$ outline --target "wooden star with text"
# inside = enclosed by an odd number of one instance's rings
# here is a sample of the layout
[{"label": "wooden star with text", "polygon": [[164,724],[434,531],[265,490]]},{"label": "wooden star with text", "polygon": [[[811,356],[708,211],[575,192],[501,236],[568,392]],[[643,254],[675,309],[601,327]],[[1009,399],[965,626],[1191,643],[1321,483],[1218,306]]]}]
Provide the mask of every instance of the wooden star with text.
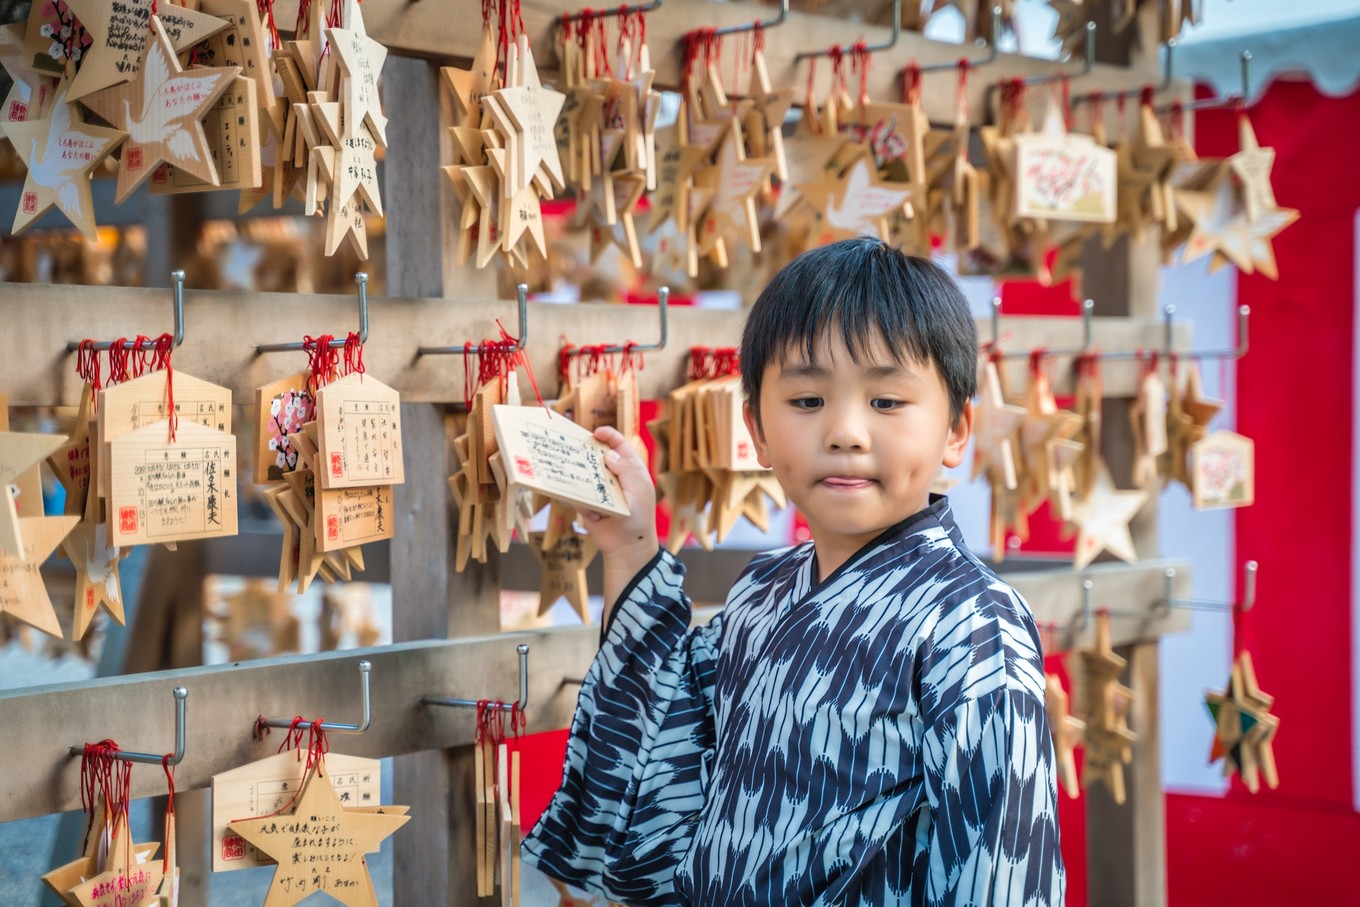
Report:
[{"label": "wooden star with text", "polygon": [[[15,504],[11,486],[20,476],[49,456],[67,440],[63,435],[0,431],[0,553],[21,561],[27,554],[21,523]],[[42,551],[43,558],[52,549]]]},{"label": "wooden star with text", "polygon": [[565,597],[585,625],[590,623],[586,570],[598,551],[592,536],[568,530],[559,534],[552,545],[544,547],[544,532],[529,533],[530,547],[541,567],[539,615],[546,614],[559,599]]},{"label": "wooden star with text", "polygon": [[1128,524],[1148,500],[1147,491],[1122,491],[1116,488],[1107,467],[1102,462],[1097,469],[1093,485],[1088,496],[1074,507],[1072,520],[1079,528],[1074,560],[1074,569],[1084,569],[1104,550],[1129,563],[1137,561],[1137,555]]},{"label": "wooden star with text", "polygon": [[698,226],[699,254],[706,254],[730,233],[741,235],[753,251],[760,251],[761,246],[759,226],[755,206],[755,197],[766,179],[773,171],[773,162],[765,159],[745,159],[743,135],[739,120],[733,119],[719,146],[715,163],[699,172],[696,185],[711,191],[706,212]]},{"label": "wooden star with text", "polygon": [[371,880],[364,856],[409,820],[409,816],[345,810],[335,791],[322,758],[306,778],[292,810],[273,816],[232,821],[229,828],[278,863],[263,907],[291,907],[318,890],[351,907],[371,907]]},{"label": "wooden star with text", "polygon": [[328,28],[326,33],[342,75],[342,97],[345,108],[345,133],[346,137],[358,135],[361,126],[367,127],[370,137],[385,149],[387,119],[383,114],[378,85],[378,80],[388,52],[385,46],[367,34],[358,0],[346,2],[344,14],[345,28]]},{"label": "wooden star with text", "polygon": [[[147,24],[157,10],[157,0],[66,0],[67,4],[94,42],[86,49],[71,83],[70,100],[80,100],[95,92],[136,78],[143,67],[153,33]],[[180,4],[164,11],[164,29],[171,40],[173,53],[188,51],[192,46],[226,28],[227,23],[213,15]]]},{"label": "wooden star with text", "polygon": [[825,178],[819,182],[798,186],[800,193],[817,214],[818,220],[814,232],[821,244],[862,236],[875,236],[888,241],[888,218],[909,202],[916,191],[910,184],[881,182],[878,178],[872,161],[862,156],[851,164],[839,178]]},{"label": "wooden star with text", "polygon": [[1267,213],[1278,209],[1270,178],[1275,159],[1275,150],[1271,148],[1261,148],[1248,116],[1243,112],[1238,116],[1239,132],[1239,151],[1225,160],[1226,165],[1239,182],[1242,199],[1248,219],[1253,222],[1259,220]]},{"label": "wooden star with text", "polygon": [[159,18],[151,17],[152,36],[147,45],[145,60],[137,79],[84,97],[83,102],[107,121],[128,134],[121,153],[115,199],[120,203],[150,176],[160,163],[166,162],[203,181],[216,185],[220,182],[201,121],[240,72],[239,67],[197,68],[185,72],[181,67]]},{"label": "wooden star with text", "polygon": [[124,131],[85,124],[80,108],[69,101],[69,83],[63,82],[57,89],[46,116],[22,121],[6,121],[0,124],[27,169],[12,232],[20,233],[55,205],[89,240],[95,240],[96,228],[90,182],[90,173],[125,136]]},{"label": "wooden star with text", "polygon": [[1085,722],[1071,715],[1069,709],[1069,696],[1063,688],[1058,675],[1050,673],[1045,675],[1046,687],[1046,711],[1055,753],[1058,785],[1071,798],[1078,798],[1080,791],[1079,781],[1073,748],[1081,742],[1086,726]]},{"label": "wooden star with text", "polygon": [[784,143],[787,177],[782,179],[779,196],[775,209],[776,220],[782,218],[804,199],[799,187],[804,184],[816,184],[827,176],[828,167],[847,141],[840,134],[814,134],[800,133],[786,139]]},{"label": "wooden star with text", "polygon": [[78,640],[84,636],[99,608],[104,608],[119,625],[125,624],[124,607],[121,595],[119,571],[120,549],[110,545],[107,524],[101,521],[82,520],[62,541],[62,547],[75,567],[76,573],[73,625],[73,639]]},{"label": "wooden star with text", "polygon": [[680,121],[656,130],[657,162],[657,187],[650,197],[651,210],[647,227],[648,232],[654,232],[668,219],[674,221],[682,231],[688,226],[688,209],[686,195],[696,168],[706,159],[704,149],[687,144],[683,139]]},{"label": "wooden star with text", "polygon": [[441,74],[460,115],[459,125],[475,128],[479,127],[481,118],[481,97],[491,93],[499,87],[496,74],[496,42],[489,29],[483,29],[477,52],[469,70],[462,70],[455,67],[441,67]]},{"label": "wooden star with text", "polygon": [[138,850],[133,842],[126,813],[115,819],[112,841],[109,848],[104,871],[88,879],[69,891],[69,898],[81,907],[116,907],[121,904],[142,905],[154,897],[163,875],[161,862],[149,859],[144,862],[138,858]]},{"label": "wooden star with text", "polygon": [[997,364],[989,360],[983,364],[978,390],[978,404],[975,410],[974,444],[972,480],[986,474],[992,483],[1007,490],[1015,490],[1018,486],[1015,446],[1015,435],[1027,416],[1026,410],[1017,406],[1007,405],[1004,400]]}]

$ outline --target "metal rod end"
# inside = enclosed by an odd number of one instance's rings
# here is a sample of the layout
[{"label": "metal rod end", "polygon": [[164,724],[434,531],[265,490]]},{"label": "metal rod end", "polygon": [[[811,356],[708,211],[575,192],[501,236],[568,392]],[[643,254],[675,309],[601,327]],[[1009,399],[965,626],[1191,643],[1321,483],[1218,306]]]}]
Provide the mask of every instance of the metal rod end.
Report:
[{"label": "metal rod end", "polygon": [[1088,578],[1082,580],[1082,587],[1084,591],[1088,592],[1092,591],[1094,585],[1092,580]]},{"label": "metal rod end", "polygon": [[1169,567],[1165,569],[1164,574],[1166,580],[1173,580],[1177,574],[1174,567]]},{"label": "metal rod end", "polygon": [[367,660],[362,660],[358,662],[358,670],[364,674],[368,674],[371,670],[371,663]]},{"label": "metal rod end", "polygon": [[354,278],[357,283],[362,285],[367,284],[369,277],[367,272],[360,271],[355,273]]},{"label": "metal rod end", "polygon": [[516,646],[517,652],[522,655],[527,655],[530,649],[529,644],[520,644]]},{"label": "metal rod end", "polygon": [[176,269],[171,271],[171,275],[172,280],[178,283],[182,283],[186,277],[186,272],[181,269]]},{"label": "metal rod end", "polygon": [[1245,317],[1250,315],[1250,306],[1245,304],[1238,307],[1238,312],[1239,316]]},{"label": "metal rod end", "polygon": [[172,693],[175,699],[182,701],[187,699],[188,693],[187,687],[178,686],[173,689]]}]

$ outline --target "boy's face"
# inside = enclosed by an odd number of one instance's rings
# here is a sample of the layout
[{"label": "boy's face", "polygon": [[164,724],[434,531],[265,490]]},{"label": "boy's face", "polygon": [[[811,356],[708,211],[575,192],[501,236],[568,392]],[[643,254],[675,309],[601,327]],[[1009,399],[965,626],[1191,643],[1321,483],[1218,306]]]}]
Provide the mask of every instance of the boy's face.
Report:
[{"label": "boy's face", "polygon": [[808,362],[802,349],[791,350],[785,362],[767,365],[761,386],[758,425],[748,403],[744,413],[762,465],[772,469],[788,495],[809,522],[823,568],[844,560],[887,528],[927,506],[931,484],[942,465],[952,467],[961,464],[971,429],[971,402],[957,421],[951,425],[948,392],[935,364],[897,363],[880,338],[858,364],[852,360],[836,325],[825,332],[813,362]]}]

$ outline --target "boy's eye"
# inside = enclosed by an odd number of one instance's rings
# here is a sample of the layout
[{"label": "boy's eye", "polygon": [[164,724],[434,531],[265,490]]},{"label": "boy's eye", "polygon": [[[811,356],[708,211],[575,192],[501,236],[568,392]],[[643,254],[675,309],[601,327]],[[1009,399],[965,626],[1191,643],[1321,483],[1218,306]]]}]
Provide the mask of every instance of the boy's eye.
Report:
[{"label": "boy's eye", "polygon": [[791,399],[791,405],[796,409],[811,411],[819,408],[822,404],[822,398],[813,396]]},{"label": "boy's eye", "polygon": [[871,406],[875,409],[883,411],[890,411],[903,405],[905,401],[885,398],[876,398],[871,401]]}]

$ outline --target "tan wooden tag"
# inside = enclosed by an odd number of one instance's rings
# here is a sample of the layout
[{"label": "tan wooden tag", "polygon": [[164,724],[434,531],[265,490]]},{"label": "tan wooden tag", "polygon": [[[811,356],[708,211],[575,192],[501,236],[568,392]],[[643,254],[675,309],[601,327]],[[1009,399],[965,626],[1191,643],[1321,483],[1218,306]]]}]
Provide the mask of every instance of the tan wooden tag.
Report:
[{"label": "tan wooden tag", "polygon": [[[9,480],[13,496],[14,507],[18,517],[43,517],[42,486],[40,464],[36,463]],[[82,422],[83,412],[77,416],[77,427],[71,439],[46,458],[56,472],[59,460],[67,460],[68,447],[78,458],[82,451],[87,455],[88,441],[84,445],[72,444],[83,425],[88,425],[88,421]],[[8,432],[9,426],[7,397],[0,392],[0,432]],[[72,481],[79,482],[79,467],[76,467],[77,478]],[[84,482],[88,484],[88,472],[84,472]],[[82,394],[82,405],[86,402],[87,396]],[[78,493],[77,498],[84,497]]]},{"label": "tan wooden tag", "polygon": [[225,92],[205,114],[203,121],[208,153],[215,167],[218,182],[214,184],[165,161],[153,171],[149,182],[151,195],[214,191],[237,191],[257,189],[262,183],[262,167],[260,137],[260,111],[257,100],[257,86],[255,81],[243,75],[235,77]]},{"label": "tan wooden tag", "polygon": [[25,558],[15,558],[0,550],[0,614],[7,614],[53,636],[61,637],[62,633],[39,570],[41,564],[79,520],[78,516],[26,518],[20,521],[20,531],[26,542]]},{"label": "tan wooden tag", "polygon": [[298,452],[289,438],[290,434],[299,430],[314,414],[312,397],[307,388],[309,373],[301,372],[266,385],[257,390],[256,433],[257,445],[253,471],[256,484],[281,482],[284,474],[298,468]]},{"label": "tan wooden tag", "polygon": [[318,489],[315,495],[315,515],[313,520],[317,549],[323,552],[335,551],[369,542],[392,538],[394,521],[391,486],[369,486],[331,490]]},{"label": "tan wooden tag", "polygon": [[[98,497],[108,497],[109,489],[108,444],[117,437],[155,422],[168,419],[167,373],[159,371],[100,391],[98,406],[99,469],[95,476]],[[221,432],[230,433],[232,429],[231,396],[230,390],[176,370],[173,375],[174,411],[183,420],[190,420]]]},{"label": "tan wooden tag", "polygon": [[1110,223],[1116,219],[1117,183],[1117,156],[1114,151],[1096,142],[1089,136],[1068,134],[1055,110],[1050,109],[1043,131],[1015,135],[1016,212],[1019,217]]},{"label": "tan wooden tag", "polygon": [[12,487],[13,483],[62,446],[66,439],[61,435],[26,433],[0,432],[0,551],[14,558],[23,558],[26,552],[19,522],[20,517]]},{"label": "tan wooden tag", "polygon": [[501,405],[492,407],[495,435],[503,457],[508,466],[508,484],[589,509],[626,516],[629,510],[618,480],[604,463],[608,447],[594,438],[591,432],[560,415],[554,415],[542,407]]},{"label": "tan wooden tag", "polygon": [[317,408],[321,461],[318,482],[324,489],[400,484],[405,480],[400,425],[400,393],[368,375],[349,375],[323,387],[317,393]]},{"label": "tan wooden tag", "polygon": [[233,535],[237,534],[236,437],[181,418],[174,442],[168,439],[168,422],[163,420],[117,437],[109,446],[112,477],[109,507],[112,546],[116,547]]},{"label": "tan wooden tag", "polygon": [[[212,776],[212,871],[218,872],[273,865],[275,861],[229,830],[229,823],[236,819],[267,816],[286,807],[303,783],[306,763],[296,752],[285,752]],[[381,760],[331,753],[325,756],[331,782],[345,808],[379,806],[381,789]]]},{"label": "tan wooden tag", "polygon": [[1231,431],[1219,430],[1193,445],[1190,450],[1193,503],[1196,509],[1250,506],[1254,501],[1254,440]]}]

